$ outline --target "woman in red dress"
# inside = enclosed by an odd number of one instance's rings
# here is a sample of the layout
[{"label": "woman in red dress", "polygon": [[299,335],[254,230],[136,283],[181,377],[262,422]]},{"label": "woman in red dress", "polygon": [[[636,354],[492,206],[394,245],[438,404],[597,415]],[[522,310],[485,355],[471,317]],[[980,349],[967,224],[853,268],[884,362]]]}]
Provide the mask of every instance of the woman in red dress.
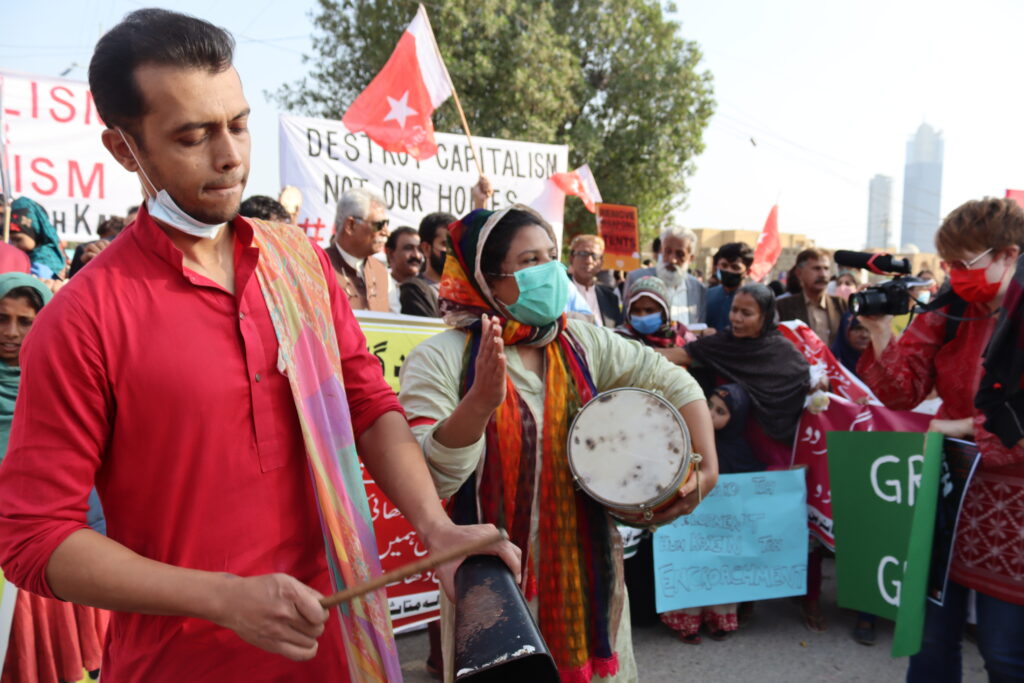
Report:
[{"label": "woman in red dress", "polygon": [[857,373],[889,409],[910,410],[935,390],[944,402],[929,430],[975,441],[983,458],[966,494],[958,527],[947,599],[942,607],[928,603],[922,650],[910,660],[907,681],[961,681],[961,639],[965,622],[968,588],[977,591],[978,643],[991,681],[1024,680],[1024,447],[1007,447],[983,427],[984,417],[973,406],[982,373],[982,355],[989,340],[1024,243],[1024,211],[1010,199],[985,199],[968,202],[955,210],[944,221],[936,236],[936,245],[950,279],[952,291],[939,296],[931,310],[916,317],[898,341],[893,339],[890,316],[860,317],[873,340],[858,362]]}]

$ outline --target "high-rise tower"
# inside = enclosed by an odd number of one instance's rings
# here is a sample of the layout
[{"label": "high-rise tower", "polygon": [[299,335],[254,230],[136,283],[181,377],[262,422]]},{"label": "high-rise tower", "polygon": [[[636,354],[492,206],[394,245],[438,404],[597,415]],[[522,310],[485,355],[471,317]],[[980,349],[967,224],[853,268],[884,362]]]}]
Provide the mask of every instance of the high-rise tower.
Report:
[{"label": "high-rise tower", "polygon": [[924,252],[934,251],[934,237],[940,222],[940,212],[943,154],[943,135],[927,124],[922,124],[907,144],[903,195],[901,244],[905,247],[912,244]]}]

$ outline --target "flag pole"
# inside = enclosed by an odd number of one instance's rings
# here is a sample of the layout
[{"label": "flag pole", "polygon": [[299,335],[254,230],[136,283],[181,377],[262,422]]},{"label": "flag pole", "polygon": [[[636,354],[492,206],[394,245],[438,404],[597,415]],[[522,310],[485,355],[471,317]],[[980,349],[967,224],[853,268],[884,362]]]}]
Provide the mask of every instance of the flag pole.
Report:
[{"label": "flag pole", "polygon": [[445,75],[448,80],[452,93],[453,99],[460,117],[461,123],[476,165],[478,172],[481,177],[484,175],[483,168],[476,149],[474,145],[468,123],[456,89],[442,57],[428,16],[425,8],[423,4],[419,4],[419,12],[422,12],[425,21],[430,31],[430,35],[434,50],[444,69]]}]

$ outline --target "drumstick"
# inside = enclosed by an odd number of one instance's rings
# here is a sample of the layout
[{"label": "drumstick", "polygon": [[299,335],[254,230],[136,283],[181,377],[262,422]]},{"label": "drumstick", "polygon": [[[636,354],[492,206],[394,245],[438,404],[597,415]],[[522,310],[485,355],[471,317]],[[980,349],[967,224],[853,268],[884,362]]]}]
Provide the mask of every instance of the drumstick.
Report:
[{"label": "drumstick", "polygon": [[325,608],[330,608],[383,587],[389,583],[407,578],[417,573],[422,572],[464,556],[473,554],[505,538],[505,534],[497,529],[493,534],[437,554],[433,554],[390,571],[365,582],[337,592],[320,600],[320,604]]}]

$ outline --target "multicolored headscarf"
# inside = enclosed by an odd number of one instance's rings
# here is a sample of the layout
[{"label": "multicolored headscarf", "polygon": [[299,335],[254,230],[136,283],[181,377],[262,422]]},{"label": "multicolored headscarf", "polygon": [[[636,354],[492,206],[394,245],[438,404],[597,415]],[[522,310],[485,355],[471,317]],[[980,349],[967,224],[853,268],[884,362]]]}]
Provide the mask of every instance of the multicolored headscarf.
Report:
[{"label": "multicolored headscarf", "polygon": [[542,346],[553,340],[565,327],[566,319],[564,315],[551,324],[541,327],[530,326],[511,318],[504,306],[494,296],[481,269],[483,246],[501,220],[512,210],[523,211],[531,215],[539,226],[547,231],[553,242],[557,243],[553,228],[531,208],[517,204],[500,211],[475,210],[449,226],[449,244],[439,291],[439,307],[447,325],[457,328],[479,327],[481,316],[485,314],[501,318],[503,328],[503,337],[507,345],[522,344]]},{"label": "multicolored headscarf", "polygon": [[[321,521],[332,584],[337,591],[366,581],[382,572],[355,444],[334,324],[330,312],[328,284],[319,261],[305,234],[292,226],[276,225],[250,218],[254,231],[253,243],[261,250],[256,274],[273,323],[279,346],[278,369],[288,377],[299,419]],[[351,681],[384,682],[402,680],[386,596],[383,588],[341,605],[338,609]]]},{"label": "multicolored headscarf", "polygon": [[20,197],[12,202],[11,209],[12,230],[25,232],[35,240],[36,246],[28,255],[33,264],[40,263],[48,267],[56,274],[60,274],[66,266],[66,257],[60,246],[60,239],[55,229],[51,223],[43,207],[33,200],[27,197]]},{"label": "multicolored headscarf", "polygon": [[[505,343],[542,346],[545,354],[545,395],[542,433],[537,444],[536,419],[508,376],[506,398],[486,426],[484,464],[478,481],[475,473],[454,496],[450,508],[453,519],[461,524],[488,522],[508,531],[511,540],[523,550],[523,572],[527,599],[538,598],[540,628],[564,682],[585,683],[595,675],[610,676],[619,670],[613,641],[622,612],[622,549],[609,517],[603,507],[575,488],[566,453],[568,427],[577,411],[597,393],[582,348],[566,327],[565,317],[538,329],[509,318],[506,309],[494,297],[479,266],[484,245],[512,208],[529,212],[555,240],[549,224],[527,207],[515,206],[502,212],[474,211],[449,227],[449,247],[440,289],[441,309],[448,323],[468,332],[460,391],[462,396],[473,386],[475,362],[480,345],[480,318],[484,313],[500,319]],[[539,559],[531,556],[530,530],[534,500],[540,500]]]}]

